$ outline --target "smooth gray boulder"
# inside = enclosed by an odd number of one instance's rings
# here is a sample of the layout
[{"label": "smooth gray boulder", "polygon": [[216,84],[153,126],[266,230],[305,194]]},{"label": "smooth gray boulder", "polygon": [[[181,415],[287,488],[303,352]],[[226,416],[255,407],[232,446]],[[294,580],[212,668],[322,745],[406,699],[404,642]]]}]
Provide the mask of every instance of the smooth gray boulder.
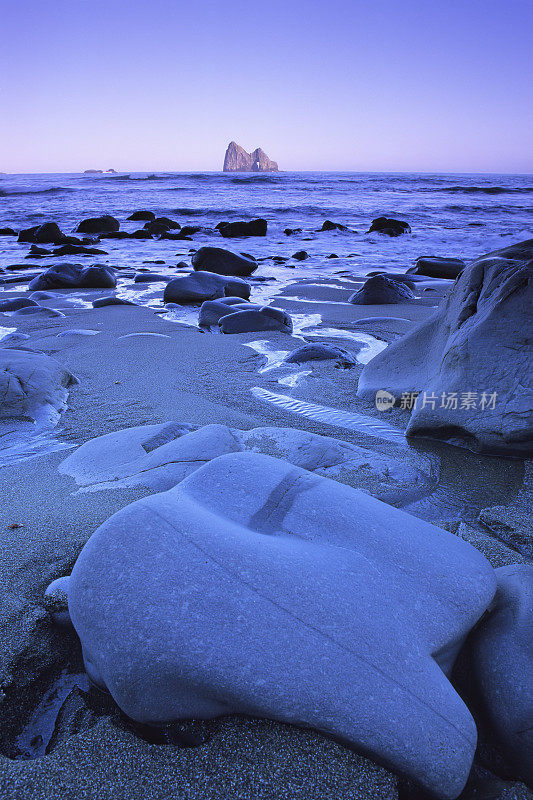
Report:
[{"label": "smooth gray boulder", "polygon": [[248,277],[257,269],[258,264],[255,259],[220,248],[214,247],[202,247],[193,254],[191,261],[195,270],[201,270],[228,276],[233,276]]},{"label": "smooth gray boulder", "polygon": [[54,359],[40,352],[13,348],[1,347],[0,352],[0,421],[28,418],[39,423],[47,423],[57,420],[58,416],[66,407],[66,399],[68,395],[68,388],[78,382],[74,376]]},{"label": "smooth gray boulder", "polygon": [[484,713],[489,723],[490,730],[516,770],[516,776],[533,786],[533,565],[514,565],[499,568],[495,571],[498,580],[496,596],[489,614],[474,631],[469,641],[469,654],[471,659],[475,683],[481,697]]},{"label": "smooth gray boulder", "polygon": [[320,361],[325,360],[334,360],[340,365],[346,367],[355,366],[357,362],[353,355],[346,350],[329,344],[319,343],[308,343],[294,350],[283,360],[287,363],[304,363],[310,361],[316,360]]},{"label": "smooth gray boulder", "polygon": [[0,300],[0,313],[16,311],[22,308],[35,306],[39,305],[35,301],[29,298],[25,297],[18,297],[4,300]]},{"label": "smooth gray boulder", "polygon": [[238,277],[228,277],[204,271],[199,271],[187,276],[174,278],[166,286],[164,292],[164,303],[201,303],[205,301],[221,298],[225,295],[239,296],[245,299],[249,298],[251,290],[250,285]]},{"label": "smooth gray boulder", "polygon": [[[199,327],[209,328],[218,324],[219,320],[223,317],[234,312],[235,309],[244,310],[247,306],[254,307],[248,302],[239,297],[237,302],[226,303],[226,297],[219,300],[205,301],[200,308],[198,322]],[[229,298],[234,301],[237,298]]]},{"label": "smooth gray boulder", "polygon": [[456,279],[461,273],[465,266],[465,261],[455,258],[448,258],[429,256],[431,257],[422,257],[418,258],[412,271],[415,274],[437,278],[452,279]]},{"label": "smooth gray boulder", "polygon": [[256,307],[249,310],[239,310],[222,317],[219,321],[219,327],[222,333],[227,334],[274,330],[286,333],[292,333],[292,320],[289,314],[283,310],[268,306]]},{"label": "smooth gray boulder", "polygon": [[241,713],[319,729],[344,741],[414,779],[441,798],[456,798],[467,779],[476,745],[476,730],[471,715],[437,664],[450,665],[465,636],[490,602],[495,590],[494,572],[484,557],[460,539],[355,490],[267,456],[250,453],[233,453],[213,460],[171,490],[138,501],[116,513],[93,534],[77,560],[68,585],[68,611],[82,643],[86,669],[92,680],[108,689],[124,713],[139,722],[157,724],[175,720]]},{"label": "smooth gray boulder", "polygon": [[296,466],[362,489],[378,497],[400,496],[405,491],[411,496],[413,489],[422,490],[435,484],[429,463],[424,457],[412,453],[401,460],[340,440],[290,428],[264,427],[246,431],[213,424],[196,429],[192,426],[169,422],[158,425],[142,426],[121,430],[87,441],[67,457],[59,467],[60,473],[72,476],[79,486],[93,490],[143,486],[155,491],[166,491],[211,459],[228,453],[248,450],[282,458]]},{"label": "smooth gray boulder", "polygon": [[486,255],[468,265],[434,314],[408,334],[395,341],[365,366],[359,380],[358,395],[373,401],[378,390],[387,390],[399,399],[404,395],[419,394],[407,427],[407,435],[439,439],[480,452],[524,457],[533,454],[533,390],[531,386],[533,359],[530,339],[533,262],[533,239]]},{"label": "smooth gray boulder", "polygon": [[355,304],[373,305],[402,303],[414,299],[415,296],[411,289],[405,283],[390,278],[382,274],[380,274],[367,279],[361,289],[354,293],[349,297],[348,302]]},{"label": "smooth gray boulder", "polygon": [[66,263],[53,266],[29,282],[29,288],[33,290],[46,290],[60,288],[114,288],[117,282],[114,270],[104,265],[93,265],[85,268],[81,264]]}]

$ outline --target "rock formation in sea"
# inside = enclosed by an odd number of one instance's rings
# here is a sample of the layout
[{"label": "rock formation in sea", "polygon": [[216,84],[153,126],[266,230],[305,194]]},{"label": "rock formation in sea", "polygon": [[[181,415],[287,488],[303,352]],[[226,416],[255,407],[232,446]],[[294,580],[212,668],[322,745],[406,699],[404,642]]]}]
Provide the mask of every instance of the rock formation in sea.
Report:
[{"label": "rock formation in sea", "polygon": [[240,171],[247,172],[271,172],[278,171],[278,166],[277,162],[271,160],[261,148],[258,148],[251,153],[246,152],[237,142],[231,141],[227,148],[224,160],[223,171],[228,172]]},{"label": "rock formation in sea", "polygon": [[359,380],[358,396],[373,400],[379,390],[388,390],[401,402],[404,397],[411,402],[416,398],[406,433],[410,435],[442,440],[484,453],[526,457],[533,453],[533,391],[529,380],[533,370],[530,329],[532,291],[533,239],[490,253],[467,265],[450,292],[433,315],[411,332],[394,342],[365,366]]}]

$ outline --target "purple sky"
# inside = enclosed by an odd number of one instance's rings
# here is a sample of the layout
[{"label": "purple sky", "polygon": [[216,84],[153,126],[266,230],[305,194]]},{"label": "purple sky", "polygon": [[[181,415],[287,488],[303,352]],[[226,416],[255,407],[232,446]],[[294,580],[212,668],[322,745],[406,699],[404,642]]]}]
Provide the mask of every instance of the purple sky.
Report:
[{"label": "purple sky", "polygon": [[345,170],[533,172],[533,82],[531,36],[533,17],[533,0],[267,0],[264,4],[234,0],[49,0],[3,0],[0,58],[0,171],[75,171],[91,168],[126,170],[220,170],[225,147],[232,138],[250,151],[259,145],[286,170]]}]

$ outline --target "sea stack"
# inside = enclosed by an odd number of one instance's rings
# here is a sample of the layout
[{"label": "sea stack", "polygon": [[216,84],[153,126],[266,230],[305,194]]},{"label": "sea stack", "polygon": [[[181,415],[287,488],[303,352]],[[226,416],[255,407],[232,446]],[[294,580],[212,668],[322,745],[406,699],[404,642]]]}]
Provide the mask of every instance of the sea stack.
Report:
[{"label": "sea stack", "polygon": [[243,172],[273,172],[278,171],[278,164],[270,159],[262,149],[258,148],[251,153],[246,152],[240,145],[233,141],[228,145],[224,160],[223,171],[228,172],[240,171]]}]

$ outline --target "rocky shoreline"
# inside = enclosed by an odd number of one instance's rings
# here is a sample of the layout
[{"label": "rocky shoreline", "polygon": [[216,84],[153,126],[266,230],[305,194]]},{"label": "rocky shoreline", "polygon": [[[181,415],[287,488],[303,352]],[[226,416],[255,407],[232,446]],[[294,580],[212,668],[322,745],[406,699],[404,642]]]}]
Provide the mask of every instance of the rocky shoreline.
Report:
[{"label": "rocky shoreline", "polygon": [[[202,247],[172,273],[150,274],[151,266],[129,273],[103,265],[67,265],[48,254],[52,268],[25,273],[14,269],[1,276],[0,356],[6,381],[0,407],[2,431],[10,440],[0,472],[2,535],[1,720],[0,790],[4,798],[99,797],[131,796],[201,798],[375,798],[413,800],[426,796],[415,782],[377,765],[384,762],[441,797],[529,798],[526,737],[513,738],[528,709],[513,692],[528,661],[526,628],[515,630],[504,618],[513,603],[527,616],[527,589],[533,555],[529,528],[531,412],[526,393],[525,299],[533,246],[529,241],[463,266],[456,260],[427,260],[402,274],[299,279],[264,295],[260,261],[240,252],[243,234],[264,236],[254,221],[220,235],[233,248]],[[427,526],[421,539],[442,536],[452,561],[441,573],[445,582],[460,563],[472,597],[487,578],[486,598],[457,601],[469,620],[457,627],[453,611],[438,648],[457,648],[483,611],[490,609],[457,661],[452,682],[473,715],[480,738],[467,787],[461,792],[473,755],[465,756],[466,773],[439,775],[437,761],[448,747],[458,756],[449,736],[442,739],[430,767],[421,768],[415,742],[407,760],[369,738],[330,723],[332,700],[323,700],[327,723],[297,713],[280,714],[256,705],[230,702],[220,718],[155,726],[156,714],[128,714],[121,690],[114,688],[115,705],[95,670],[89,687],[76,633],[65,623],[65,591],[45,589],[70,573],[94,531],[118,512],[132,514],[127,528],[135,530],[136,501],[152,507],[180,487],[211,509],[223,500],[209,494],[216,485],[227,500],[238,485],[246,518],[237,517],[242,529],[264,531],[245,473],[258,469],[255,487],[265,487],[279,465],[327,492],[328,501],[307,496],[313,514],[329,505],[330,515],[351,502],[378,504],[391,518],[388,536],[407,526]],[[59,230],[37,226],[21,238],[31,247],[99,248],[121,230],[102,216],[80,225],[77,243]],[[413,409],[401,404],[402,394],[479,393],[498,393],[504,405],[476,411],[424,407],[424,421],[414,424]],[[317,534],[295,499],[290,500],[291,532],[302,539]],[[155,219],[146,219],[146,235],[187,239],[189,234]],[[495,685],[510,691],[514,718],[503,727]],[[334,685],[342,664],[333,658],[317,686]],[[120,288],[148,283],[142,307]],[[385,236],[406,235],[386,217],[374,220]],[[380,389],[394,396],[387,412],[379,411],[373,399]],[[75,624],[84,644],[95,634],[78,612]],[[452,667],[436,657],[443,687]],[[219,463],[234,475],[233,484],[213,471]],[[381,570],[386,536],[372,556]],[[469,572],[468,558],[479,558],[480,575]],[[118,580],[109,561],[101,580]],[[414,362],[425,366],[422,377],[405,368]],[[237,519],[223,504],[219,519]],[[378,649],[381,668],[391,653]],[[226,648],[223,640],[213,645],[220,655]],[[332,524],[328,544],[342,524]],[[498,581],[497,606],[490,605]],[[445,597],[457,589],[446,585]]]}]

